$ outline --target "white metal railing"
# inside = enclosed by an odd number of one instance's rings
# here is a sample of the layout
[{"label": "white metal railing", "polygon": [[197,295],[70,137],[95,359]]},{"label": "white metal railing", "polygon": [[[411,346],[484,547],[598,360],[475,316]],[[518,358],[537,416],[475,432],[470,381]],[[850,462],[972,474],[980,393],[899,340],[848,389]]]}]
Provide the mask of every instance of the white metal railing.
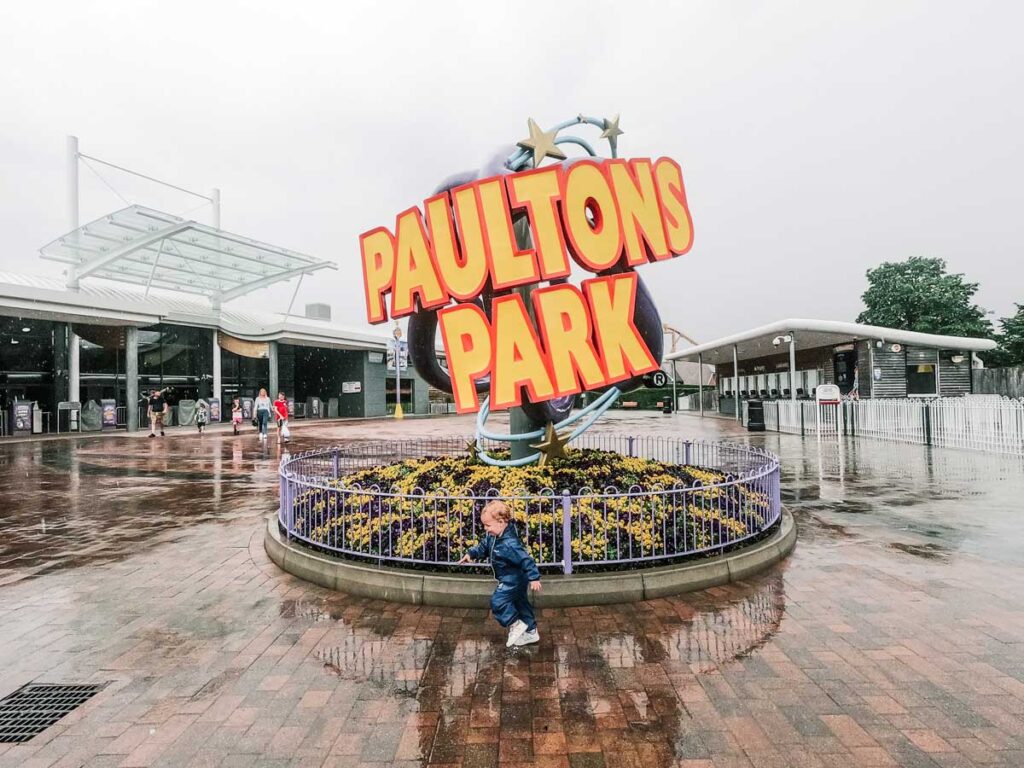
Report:
[{"label": "white metal railing", "polygon": [[863,436],[886,440],[919,444],[928,444],[924,411],[927,402],[920,400],[898,399],[875,399],[856,402],[855,423],[856,433]]},{"label": "white metal railing", "polygon": [[1024,456],[1024,400],[1001,397],[960,397],[954,398],[904,399],[874,399],[843,402],[837,405],[820,405],[811,401],[764,401],[765,426],[767,430],[795,434],[841,435],[845,434],[899,442],[986,451]]},{"label": "white metal railing", "polygon": [[1024,400],[1004,398],[1000,401],[967,401],[957,405],[956,399],[942,399],[929,404],[931,420],[931,444],[936,445],[1024,455]]}]

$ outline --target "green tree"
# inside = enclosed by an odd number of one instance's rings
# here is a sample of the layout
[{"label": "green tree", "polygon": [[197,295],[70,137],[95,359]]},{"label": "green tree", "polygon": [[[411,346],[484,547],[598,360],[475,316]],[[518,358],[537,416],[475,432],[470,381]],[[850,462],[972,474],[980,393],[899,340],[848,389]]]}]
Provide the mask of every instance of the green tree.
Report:
[{"label": "green tree", "polygon": [[947,274],[945,261],[939,258],[913,257],[901,262],[885,262],[866,273],[869,284],[868,290],[861,296],[866,309],[857,317],[857,322],[905,330],[946,335],[991,338],[992,324],[985,316],[985,311],[972,302],[979,284],[965,282],[962,274]]},{"label": "green tree", "polygon": [[1024,365],[1024,305],[1016,304],[1017,310],[1015,315],[1000,319],[1001,332],[996,336],[999,346],[996,350],[982,355],[986,365],[994,367]]}]

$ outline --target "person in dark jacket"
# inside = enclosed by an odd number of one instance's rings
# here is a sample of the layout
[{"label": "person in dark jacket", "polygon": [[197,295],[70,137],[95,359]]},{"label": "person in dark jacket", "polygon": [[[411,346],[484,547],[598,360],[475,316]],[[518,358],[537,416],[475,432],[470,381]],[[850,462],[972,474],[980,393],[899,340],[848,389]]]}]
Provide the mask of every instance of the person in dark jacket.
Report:
[{"label": "person in dark jacket", "polygon": [[488,559],[495,577],[499,583],[491,599],[491,611],[501,626],[508,628],[507,647],[522,646],[539,642],[539,635],[533,610],[528,598],[528,591],[541,592],[540,574],[534,559],[529,555],[519,537],[514,526],[510,524],[511,512],[507,505],[498,499],[486,504],[481,513],[481,519],[486,535],[482,541],[469,549],[458,563],[462,564]]}]

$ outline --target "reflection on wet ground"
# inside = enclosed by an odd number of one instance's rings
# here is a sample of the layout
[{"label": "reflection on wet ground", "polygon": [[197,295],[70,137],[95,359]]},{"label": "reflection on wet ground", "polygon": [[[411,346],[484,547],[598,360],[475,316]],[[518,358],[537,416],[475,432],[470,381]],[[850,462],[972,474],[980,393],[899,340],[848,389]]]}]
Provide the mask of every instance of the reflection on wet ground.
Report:
[{"label": "reflection on wet ground", "polygon": [[[540,611],[542,643],[529,649],[506,651],[500,628],[481,610],[442,610],[357,599],[310,586],[279,572],[261,551],[260,521],[275,505],[278,446],[214,431],[201,439],[191,433],[156,440],[122,437],[0,445],[0,463],[10,480],[0,490],[5,535],[0,547],[0,696],[30,681],[113,681],[94,700],[24,746],[0,745],[0,765],[72,765],[603,766],[1024,765],[1024,572],[1018,520],[1024,477],[1020,460],[867,441],[819,441],[783,435],[748,435],[726,420],[630,413],[610,416],[600,428],[619,433],[679,435],[760,443],[783,456],[785,498],[801,525],[798,549],[785,563],[749,582],[635,605]],[[471,419],[299,426],[291,450],[369,438],[470,432]]]}]

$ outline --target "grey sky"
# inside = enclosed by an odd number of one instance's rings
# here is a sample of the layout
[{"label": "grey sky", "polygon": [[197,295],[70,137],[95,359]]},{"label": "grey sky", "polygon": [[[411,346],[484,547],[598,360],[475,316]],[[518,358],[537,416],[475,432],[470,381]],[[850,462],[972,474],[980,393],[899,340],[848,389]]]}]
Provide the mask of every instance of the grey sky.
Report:
[{"label": "grey sky", "polygon": [[[577,114],[622,115],[620,153],[627,157],[670,155],[683,165],[696,239],[689,256],[642,269],[666,320],[702,341],[789,316],[854,320],[871,265],[914,255],[938,256],[981,285],[978,303],[1002,317],[1024,300],[1023,217],[1024,49],[1019,40],[1024,4],[947,2],[467,3],[310,3],[180,2],[2,3],[0,11],[0,269],[56,275],[62,266],[39,260],[36,249],[65,231],[64,135],[78,134],[82,151],[202,191],[221,187],[223,228],[340,263],[340,270],[305,282],[298,301],[329,301],[337,320],[363,323],[357,235],[421,201],[445,175],[482,165],[499,147],[525,137],[528,116],[546,127]],[[104,175],[127,199],[179,214],[201,202],[105,171]],[[82,166],[82,223],[125,204]],[[280,286],[238,302],[284,310],[291,288]],[[207,208],[187,215],[207,222]]]}]

